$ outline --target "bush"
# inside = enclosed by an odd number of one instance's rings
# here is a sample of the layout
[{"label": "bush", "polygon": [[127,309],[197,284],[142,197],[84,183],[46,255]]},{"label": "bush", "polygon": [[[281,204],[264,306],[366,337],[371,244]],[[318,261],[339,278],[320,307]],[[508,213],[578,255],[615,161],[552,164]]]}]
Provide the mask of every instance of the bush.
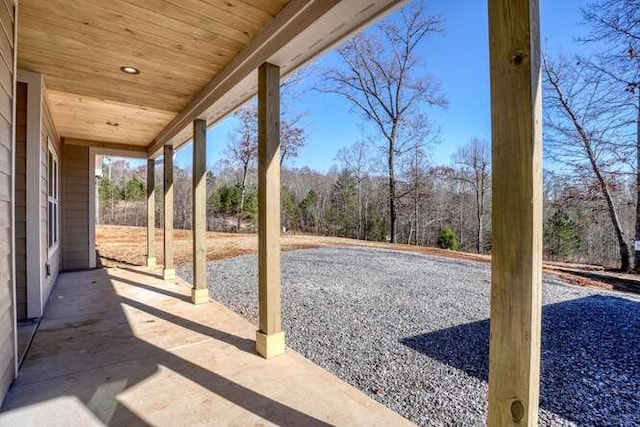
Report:
[{"label": "bush", "polygon": [[453,229],[449,226],[443,226],[440,231],[437,242],[438,247],[443,249],[458,250],[458,244],[456,235]]}]

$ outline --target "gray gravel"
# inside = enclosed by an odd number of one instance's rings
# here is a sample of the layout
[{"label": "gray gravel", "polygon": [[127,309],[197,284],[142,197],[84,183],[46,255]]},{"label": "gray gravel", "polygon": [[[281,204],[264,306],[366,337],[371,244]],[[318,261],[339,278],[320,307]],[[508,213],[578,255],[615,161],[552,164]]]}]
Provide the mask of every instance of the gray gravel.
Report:
[{"label": "gray gravel", "polygon": [[[363,248],[323,248],[283,253],[282,261],[283,303],[283,322],[289,346],[405,417],[421,425],[485,425],[487,392],[490,267],[484,264],[425,256],[411,253]],[[640,299],[619,293],[593,290],[567,285],[551,276],[544,278],[543,358],[540,425],[640,425]],[[257,316],[257,260],[254,255],[209,262],[208,273],[211,296],[255,323]],[[186,280],[191,279],[191,266],[178,268],[178,274]]]}]

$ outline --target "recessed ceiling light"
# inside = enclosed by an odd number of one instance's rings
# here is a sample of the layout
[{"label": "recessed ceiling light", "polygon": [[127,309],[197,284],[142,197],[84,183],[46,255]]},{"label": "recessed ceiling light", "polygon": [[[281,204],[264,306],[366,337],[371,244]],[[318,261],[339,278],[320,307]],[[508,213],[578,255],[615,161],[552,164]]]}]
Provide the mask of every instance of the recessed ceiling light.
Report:
[{"label": "recessed ceiling light", "polygon": [[127,74],[134,75],[136,75],[140,74],[139,68],[138,70],[137,68],[130,66],[123,66],[119,69],[123,72]]},{"label": "recessed ceiling light", "polygon": [[106,122],[106,125],[110,126],[115,127],[119,126],[119,123],[111,121],[107,121],[109,122]]}]

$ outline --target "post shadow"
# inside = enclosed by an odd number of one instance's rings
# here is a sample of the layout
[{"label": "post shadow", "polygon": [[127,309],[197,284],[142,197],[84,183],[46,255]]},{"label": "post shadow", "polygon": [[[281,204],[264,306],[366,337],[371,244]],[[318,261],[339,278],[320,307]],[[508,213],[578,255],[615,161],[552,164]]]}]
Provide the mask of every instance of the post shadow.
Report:
[{"label": "post shadow", "polygon": [[[541,407],[566,419],[580,424],[588,420],[601,420],[610,425],[628,425],[640,420],[640,302],[615,296],[596,295],[543,306],[542,337]],[[489,319],[401,339],[401,343],[416,351],[462,371],[485,382],[488,381]]]},{"label": "post shadow", "polygon": [[[189,296],[185,295],[160,287],[148,285],[140,282],[122,278],[115,278],[110,276],[112,280],[130,285],[139,288],[147,290],[186,302],[191,303],[191,299]],[[131,271],[135,272],[135,270],[131,270]]]},{"label": "post shadow", "polygon": [[143,271],[144,266],[136,266],[139,268],[132,268],[132,266],[127,264],[128,265],[120,265],[118,268],[122,270],[128,271],[133,273],[147,276],[154,279],[163,280],[163,276],[161,274],[157,274],[147,271]]},{"label": "post shadow", "polygon": [[217,340],[233,346],[256,357],[254,350],[255,341],[239,337],[202,324],[197,323],[185,318],[178,316],[129,298],[120,296],[119,298],[120,302],[147,313],[153,316],[203,335]]}]

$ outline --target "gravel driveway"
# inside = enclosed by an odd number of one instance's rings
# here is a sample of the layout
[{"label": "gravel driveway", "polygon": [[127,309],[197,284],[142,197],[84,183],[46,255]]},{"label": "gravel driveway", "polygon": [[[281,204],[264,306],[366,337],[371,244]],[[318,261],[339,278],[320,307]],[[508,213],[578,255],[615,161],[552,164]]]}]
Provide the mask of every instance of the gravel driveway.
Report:
[{"label": "gravel driveway", "polygon": [[[485,425],[487,391],[490,270],[488,265],[393,251],[364,248],[322,248],[285,252],[282,261],[283,322],[289,346],[313,361],[409,419],[421,425]],[[545,276],[542,344],[543,362],[540,425],[640,425],[640,299],[623,294],[568,286],[552,276]],[[256,323],[257,315],[257,259],[254,255],[209,262],[208,275],[211,296]],[[191,279],[191,266],[178,268],[178,274],[186,280]]]}]

